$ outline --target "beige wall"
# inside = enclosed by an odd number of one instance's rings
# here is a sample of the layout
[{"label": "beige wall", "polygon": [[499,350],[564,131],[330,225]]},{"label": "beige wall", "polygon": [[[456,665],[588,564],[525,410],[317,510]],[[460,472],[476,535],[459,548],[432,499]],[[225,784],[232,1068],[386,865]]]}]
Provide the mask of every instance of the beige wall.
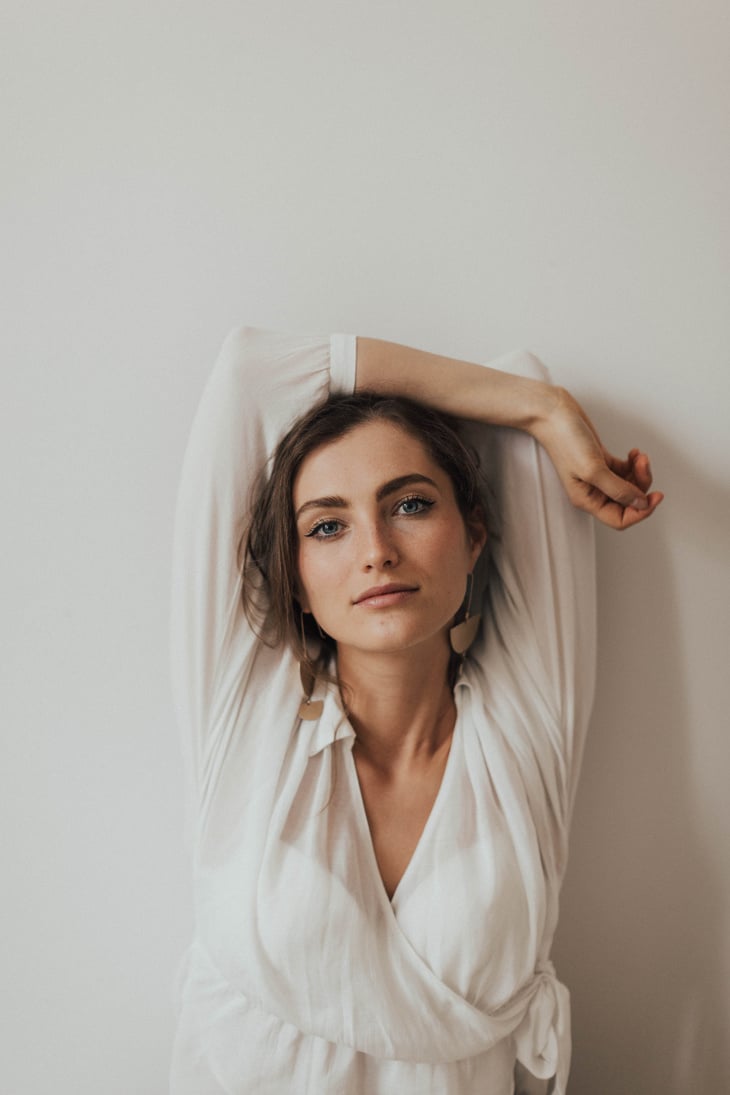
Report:
[{"label": "beige wall", "polygon": [[3,764],[0,773],[5,854],[3,1003],[9,1028],[0,1064],[0,1090],[17,1095],[156,1095],[164,1090],[171,1033],[170,984],[191,923],[182,823],[181,776],[167,685],[166,625],[172,505],[182,446],[206,372],[227,329],[242,321],[297,330],[354,330],[467,357],[487,358],[516,346],[530,347],[586,402],[613,448],[648,447],[667,501],[651,524],[623,538],[602,531],[599,538],[601,623],[598,698],[578,806],[556,959],[574,995],[574,1095],[670,1095],[729,1090],[730,934],[728,683],[729,263],[728,6],[721,0],[604,3],[449,0],[81,4],[10,0],[4,7],[3,329],[0,441],[3,463]]}]

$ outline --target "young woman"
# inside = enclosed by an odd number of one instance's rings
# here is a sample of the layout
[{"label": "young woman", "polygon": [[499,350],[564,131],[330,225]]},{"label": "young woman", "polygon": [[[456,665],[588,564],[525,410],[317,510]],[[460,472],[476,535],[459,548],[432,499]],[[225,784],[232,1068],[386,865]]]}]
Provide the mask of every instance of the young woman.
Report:
[{"label": "young woman", "polygon": [[[487,368],[369,339],[292,337],[246,328],[228,338],[202,400],[185,457],[175,532],[172,638],[173,682],[191,786],[197,933],[181,981],[180,1015],[172,1069],[172,1095],[428,1095],[510,1095],[517,1090],[565,1092],[570,1049],[568,996],[549,961],[582,743],[592,700],[594,648],[593,516],[618,529],[643,521],[658,505],[646,456],[634,449],[624,461],[608,455],[578,403],[551,383],[532,354],[511,354]],[[493,506],[480,493],[480,474],[489,479]],[[444,414],[463,419],[456,434]]]}]

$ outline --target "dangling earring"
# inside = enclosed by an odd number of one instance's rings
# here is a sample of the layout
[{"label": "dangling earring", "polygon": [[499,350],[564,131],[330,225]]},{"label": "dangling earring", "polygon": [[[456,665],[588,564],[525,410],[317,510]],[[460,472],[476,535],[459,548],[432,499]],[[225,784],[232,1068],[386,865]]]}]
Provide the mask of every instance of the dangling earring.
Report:
[{"label": "dangling earring", "polygon": [[300,627],[303,653],[300,662],[300,676],[304,697],[300,704],[298,711],[299,718],[306,721],[315,721],[320,718],[323,708],[323,700],[312,701],[311,697],[316,681],[316,675],[308,656],[307,646],[304,628],[304,612],[300,610]]},{"label": "dangling earring", "polygon": [[450,643],[453,651],[459,655],[463,655],[469,648],[476,636],[480,624],[481,614],[470,615],[473,590],[473,576],[470,572],[467,577],[467,588],[465,597],[466,603],[466,612],[463,620],[451,628],[449,632]]}]

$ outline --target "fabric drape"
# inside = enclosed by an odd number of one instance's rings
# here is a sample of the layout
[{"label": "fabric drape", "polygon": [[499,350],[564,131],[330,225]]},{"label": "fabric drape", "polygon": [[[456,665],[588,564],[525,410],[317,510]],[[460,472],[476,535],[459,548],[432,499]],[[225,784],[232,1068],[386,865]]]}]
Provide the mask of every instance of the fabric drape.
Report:
[{"label": "fabric drape", "polygon": [[[595,643],[594,555],[591,519],[570,507],[546,453],[524,433],[463,423],[464,435],[477,449],[494,491],[498,522],[490,541],[492,574],[483,594],[483,625],[456,685],[457,722],[441,788],[411,861],[390,901],[378,872],[351,751],[355,737],[334,687],[317,685],[324,709],[318,722],[299,722],[299,668],[288,651],[272,650],[255,638],[243,615],[237,551],[255,478],[292,422],[326,394],[354,389],[357,345],[354,336],[301,337],[243,328],[228,337],[204,393],[185,456],[176,515],[172,599],[172,680],[188,775],[197,931],[180,978],[179,1023],[172,1069],[172,1095],[331,1092],[340,1095],[511,1095],[516,1058],[538,1077],[556,1076],[554,1092],[564,1095],[570,1056],[569,999],[550,962],[571,810],[593,690]],[[493,367],[542,378],[544,370],[532,355],[520,352],[489,362]]]}]

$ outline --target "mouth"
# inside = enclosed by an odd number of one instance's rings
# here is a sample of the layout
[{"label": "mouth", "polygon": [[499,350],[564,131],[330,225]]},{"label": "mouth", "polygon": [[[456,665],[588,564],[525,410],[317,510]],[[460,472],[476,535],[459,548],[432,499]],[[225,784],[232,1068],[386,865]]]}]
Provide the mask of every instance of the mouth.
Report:
[{"label": "mouth", "polygon": [[399,603],[407,599],[412,594],[416,592],[418,587],[410,585],[397,583],[393,583],[370,588],[360,594],[354,602],[355,605],[385,606]]}]

